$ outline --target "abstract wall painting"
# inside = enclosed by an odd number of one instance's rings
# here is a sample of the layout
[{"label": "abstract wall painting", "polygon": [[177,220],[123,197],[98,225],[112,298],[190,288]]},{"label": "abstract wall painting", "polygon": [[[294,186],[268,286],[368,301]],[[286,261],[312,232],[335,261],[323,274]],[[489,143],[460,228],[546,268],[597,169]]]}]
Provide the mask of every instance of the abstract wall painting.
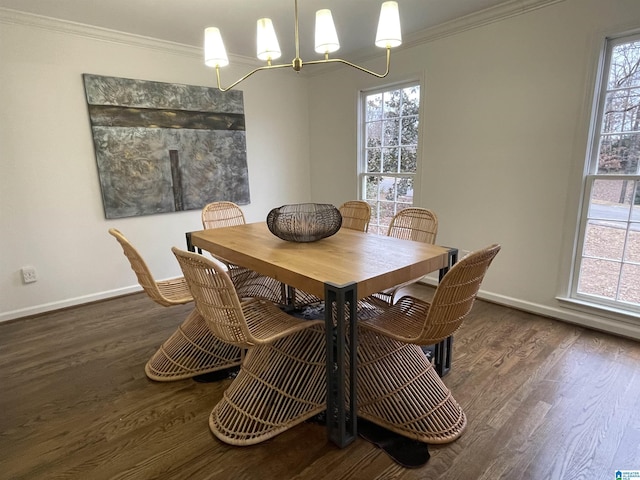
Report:
[{"label": "abstract wall painting", "polygon": [[110,219],[198,209],[213,201],[228,200],[243,206],[250,202],[246,147],[244,109],[242,91],[221,92],[213,88],[83,74],[85,88],[105,216]]}]

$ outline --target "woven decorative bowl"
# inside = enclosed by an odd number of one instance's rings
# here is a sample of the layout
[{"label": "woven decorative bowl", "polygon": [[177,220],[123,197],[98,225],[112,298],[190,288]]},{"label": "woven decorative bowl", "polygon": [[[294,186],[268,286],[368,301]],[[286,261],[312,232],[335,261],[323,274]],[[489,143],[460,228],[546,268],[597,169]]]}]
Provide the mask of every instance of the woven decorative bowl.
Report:
[{"label": "woven decorative bowl", "polygon": [[283,240],[294,242],[313,242],[333,235],[340,229],[342,222],[342,217],[339,211],[334,205],[326,204],[303,203],[299,204],[285,205],[271,210],[266,218],[267,226],[272,233]]}]

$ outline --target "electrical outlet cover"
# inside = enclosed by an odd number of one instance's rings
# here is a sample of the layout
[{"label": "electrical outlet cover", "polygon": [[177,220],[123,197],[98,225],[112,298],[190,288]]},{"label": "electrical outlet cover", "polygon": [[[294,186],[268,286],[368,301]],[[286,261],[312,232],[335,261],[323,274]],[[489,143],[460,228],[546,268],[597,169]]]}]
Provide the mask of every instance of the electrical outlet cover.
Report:
[{"label": "electrical outlet cover", "polygon": [[34,267],[23,267],[21,270],[24,283],[32,283],[37,281],[37,276],[36,271]]}]

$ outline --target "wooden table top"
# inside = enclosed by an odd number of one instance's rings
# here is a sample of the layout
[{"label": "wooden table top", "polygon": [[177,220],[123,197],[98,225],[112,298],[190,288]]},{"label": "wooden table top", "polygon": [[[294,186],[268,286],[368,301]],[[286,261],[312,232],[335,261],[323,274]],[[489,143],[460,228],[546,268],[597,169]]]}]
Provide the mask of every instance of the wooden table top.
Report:
[{"label": "wooden table top", "polygon": [[264,222],[235,226],[191,232],[192,244],[238,265],[246,267],[324,299],[324,282],[340,286],[355,282],[357,286],[357,296],[361,298],[448,266],[448,249],[438,246],[361,232],[344,228],[332,236],[315,242],[299,243],[284,241],[272,234]]}]

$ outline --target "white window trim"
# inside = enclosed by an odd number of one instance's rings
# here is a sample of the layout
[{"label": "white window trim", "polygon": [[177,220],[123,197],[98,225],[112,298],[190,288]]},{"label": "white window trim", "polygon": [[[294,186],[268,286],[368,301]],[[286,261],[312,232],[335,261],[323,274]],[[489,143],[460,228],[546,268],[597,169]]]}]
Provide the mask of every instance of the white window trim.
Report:
[{"label": "white window trim", "polygon": [[[605,38],[599,53],[599,57],[593,89],[593,103],[590,109],[591,113],[589,124],[588,141],[582,176],[577,224],[568,283],[567,295],[559,295],[555,298],[568,307],[586,313],[604,314],[609,317],[619,320],[626,321],[630,320],[635,324],[640,316],[640,308],[632,305],[625,306],[620,302],[604,299],[596,301],[593,296],[581,294],[577,291],[585,235],[587,223],[591,189],[594,180],[602,178],[613,179],[620,178],[615,175],[603,175],[597,174],[597,161],[593,160],[599,149],[600,134],[602,126],[602,114],[606,99],[605,76],[609,73],[611,59],[610,52],[616,45],[640,40],[640,30],[635,30],[608,36]],[[636,179],[638,176],[624,175],[629,179]]]},{"label": "white window trim", "polygon": [[[413,187],[414,193],[414,205],[416,205],[416,199],[420,199],[421,185],[421,177],[423,165],[423,147],[425,135],[424,133],[425,123],[424,119],[425,91],[425,87],[424,74],[410,79],[399,81],[365,89],[359,90],[358,94],[357,117],[357,168],[356,175],[358,200],[365,198],[366,189],[365,182],[366,157],[365,153],[366,149],[365,141],[366,137],[366,109],[364,98],[368,95],[376,93],[381,93],[390,90],[399,89],[416,85],[420,86],[420,104],[418,112],[419,125],[418,134],[418,143],[416,151],[417,159],[416,171],[414,175]],[[400,177],[404,174],[384,173],[384,176],[393,177],[395,176]]]}]

